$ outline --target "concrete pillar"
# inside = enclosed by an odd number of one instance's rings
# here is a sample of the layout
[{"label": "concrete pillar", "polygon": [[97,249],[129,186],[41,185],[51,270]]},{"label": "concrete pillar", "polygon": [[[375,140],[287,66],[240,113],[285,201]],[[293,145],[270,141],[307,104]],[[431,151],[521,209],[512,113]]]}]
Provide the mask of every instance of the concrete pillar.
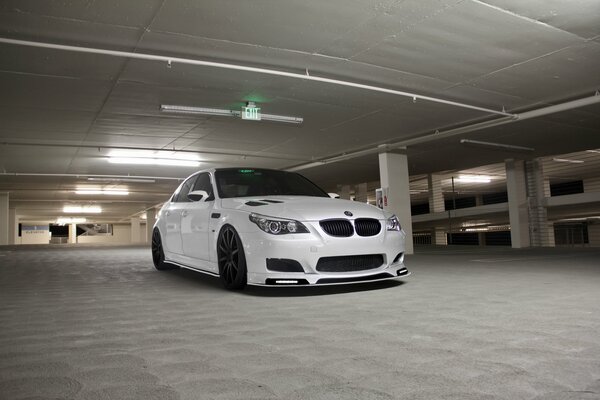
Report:
[{"label": "concrete pillar", "polygon": [[358,201],[362,203],[366,203],[368,200],[368,190],[367,183],[362,183],[355,186],[355,201]]},{"label": "concrete pillar", "polygon": [[139,243],[141,238],[140,233],[140,218],[138,217],[132,217],[131,220],[131,243]]},{"label": "concrete pillar", "polygon": [[341,185],[340,188],[339,193],[340,199],[343,199],[350,200],[350,185]]},{"label": "concrete pillar", "polygon": [[437,245],[447,245],[447,235],[445,230],[440,228],[436,228],[432,230],[432,244]]},{"label": "concrete pillar", "polygon": [[428,177],[428,185],[429,203],[429,207],[430,213],[439,212],[445,211],[444,200],[441,178],[435,175],[429,174]]},{"label": "concrete pillar", "polygon": [[9,231],[10,230],[9,225],[9,193],[0,193],[0,245],[8,245],[10,236]]},{"label": "concrete pillar", "polygon": [[386,152],[379,154],[379,158],[380,180],[382,188],[387,188],[387,206],[384,205],[384,210],[394,213],[397,216],[406,235],[405,254],[414,254],[412,231],[412,225],[408,163],[406,154],[402,154]]},{"label": "concrete pillar", "polygon": [[9,230],[8,235],[9,233],[8,243],[11,244],[16,244],[16,239],[18,236],[18,225],[16,213],[16,209],[12,208],[9,208],[9,220],[8,224],[9,226]]},{"label": "concrete pillar", "polygon": [[511,231],[511,240],[513,248],[530,247],[529,221],[527,195],[525,165],[524,161],[510,159],[505,161],[507,187],[509,211],[509,216]]},{"label": "concrete pillar", "polygon": [[[443,190],[442,189],[442,181],[440,176],[429,174],[428,177],[428,185],[429,207],[430,213],[443,212],[445,211]],[[432,230],[432,244],[437,245],[447,245],[447,236],[445,230],[440,228],[436,228]]]},{"label": "concrete pillar", "polygon": [[69,225],[69,238],[68,243],[72,244],[77,243],[77,228],[75,223],[73,223]]},{"label": "concrete pillar", "polygon": [[156,209],[153,208],[146,211],[146,239],[147,243],[151,243],[152,239],[152,234],[154,225],[156,221]]},{"label": "concrete pillar", "polygon": [[529,199],[529,209],[530,235],[531,245],[537,247],[554,247],[554,231],[548,227],[547,210],[545,203],[545,182],[543,172],[543,163],[539,160],[526,161],[527,191]]}]

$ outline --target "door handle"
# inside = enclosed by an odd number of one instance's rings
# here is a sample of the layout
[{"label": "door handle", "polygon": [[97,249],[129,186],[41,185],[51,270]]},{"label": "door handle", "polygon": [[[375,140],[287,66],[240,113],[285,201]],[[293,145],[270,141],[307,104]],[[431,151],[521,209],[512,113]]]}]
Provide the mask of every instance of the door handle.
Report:
[{"label": "door handle", "polygon": [[185,211],[182,211],[181,215],[182,217],[186,217],[188,214],[188,212],[184,210]]}]

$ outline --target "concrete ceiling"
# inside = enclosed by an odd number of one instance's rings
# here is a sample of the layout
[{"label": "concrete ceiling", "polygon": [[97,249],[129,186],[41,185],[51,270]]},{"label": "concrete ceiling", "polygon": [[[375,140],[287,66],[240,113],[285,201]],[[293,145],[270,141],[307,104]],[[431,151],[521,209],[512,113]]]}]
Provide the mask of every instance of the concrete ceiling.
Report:
[{"label": "concrete ceiling", "polygon": [[[153,176],[155,183],[107,182],[131,190],[127,200],[107,197],[114,208],[105,218],[125,218],[165,200],[178,181],[197,168],[110,165],[105,158],[114,148],[139,148],[197,152],[205,167],[232,165],[287,168],[486,120],[498,117],[476,110],[320,82],[193,65],[124,58],[0,43],[0,169],[9,174],[56,174],[61,176],[0,176],[0,191],[8,191],[22,215],[51,215],[65,203],[99,201],[74,195],[74,187],[91,186],[88,175]],[[215,0],[148,0],[73,2],[61,0],[5,0],[0,3],[0,38],[15,39],[228,63],[336,79],[414,93],[514,114],[593,95],[600,87],[600,4],[597,0],[485,0],[385,0],[250,2]],[[598,104],[410,146],[407,148],[411,175],[464,169],[493,164],[512,157],[538,157],[600,148],[600,108]],[[369,182],[379,179],[376,153],[302,170],[305,175],[331,190],[338,184]],[[265,113],[304,117],[303,125],[247,121],[232,118],[166,114],[159,111],[162,104],[238,109],[247,101],[256,101]],[[474,148],[460,144],[460,138],[531,147],[536,150],[528,154]]]}]

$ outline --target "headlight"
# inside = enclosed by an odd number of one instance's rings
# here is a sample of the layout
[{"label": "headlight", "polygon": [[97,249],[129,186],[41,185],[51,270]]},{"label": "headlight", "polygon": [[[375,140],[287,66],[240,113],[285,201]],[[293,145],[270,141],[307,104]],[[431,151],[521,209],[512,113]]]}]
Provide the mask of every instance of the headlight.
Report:
[{"label": "headlight", "polygon": [[293,220],[269,217],[258,214],[251,213],[249,217],[250,221],[254,222],[259,228],[265,232],[276,235],[296,233],[309,233],[308,229],[301,222]]},{"label": "headlight", "polygon": [[386,222],[386,229],[389,231],[399,231],[401,230],[401,226],[399,221],[395,215],[393,215],[393,216],[387,219]]}]

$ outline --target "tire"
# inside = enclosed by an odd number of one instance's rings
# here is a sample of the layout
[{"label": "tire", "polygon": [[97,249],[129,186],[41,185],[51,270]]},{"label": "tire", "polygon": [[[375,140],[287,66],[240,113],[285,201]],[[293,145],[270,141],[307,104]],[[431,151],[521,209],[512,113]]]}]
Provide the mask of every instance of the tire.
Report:
[{"label": "tire", "polygon": [[219,275],[222,283],[225,288],[231,290],[241,290],[247,285],[247,271],[245,255],[240,237],[231,225],[225,225],[221,230],[217,242],[217,254],[219,271]]},{"label": "tire", "polygon": [[152,256],[154,265],[157,270],[170,270],[178,268],[171,264],[166,263],[165,260],[164,254],[161,237],[159,230],[156,227],[153,232],[151,248],[152,252]]}]

